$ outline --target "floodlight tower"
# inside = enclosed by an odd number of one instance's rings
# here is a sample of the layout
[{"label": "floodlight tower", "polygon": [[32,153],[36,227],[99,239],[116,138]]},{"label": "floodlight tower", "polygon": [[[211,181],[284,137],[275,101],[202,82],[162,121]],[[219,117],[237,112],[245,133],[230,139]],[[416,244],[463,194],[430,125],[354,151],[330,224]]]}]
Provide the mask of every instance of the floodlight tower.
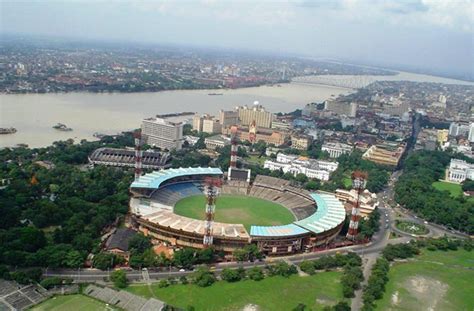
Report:
[{"label": "floodlight tower", "polygon": [[210,247],[213,243],[213,232],[212,228],[215,214],[215,204],[219,191],[222,182],[220,178],[214,178],[210,177],[205,180],[206,209],[205,211],[206,215],[205,226],[205,230],[203,240],[203,244],[205,248]]},{"label": "floodlight tower", "polygon": [[231,142],[230,161],[230,166],[233,170],[234,169],[237,167],[237,155],[238,151],[237,140],[237,126],[233,126],[231,129]]},{"label": "floodlight tower", "polygon": [[355,204],[352,209],[350,222],[348,232],[346,236],[349,240],[354,240],[358,233],[358,230],[360,215],[359,211],[360,207],[360,196],[365,188],[367,179],[367,173],[359,171],[354,171],[351,176],[353,189],[357,191],[357,196]]},{"label": "floodlight tower", "polygon": [[135,148],[135,181],[136,181],[140,178],[142,171],[142,158],[143,152],[141,149],[141,130],[137,130],[134,134]]}]

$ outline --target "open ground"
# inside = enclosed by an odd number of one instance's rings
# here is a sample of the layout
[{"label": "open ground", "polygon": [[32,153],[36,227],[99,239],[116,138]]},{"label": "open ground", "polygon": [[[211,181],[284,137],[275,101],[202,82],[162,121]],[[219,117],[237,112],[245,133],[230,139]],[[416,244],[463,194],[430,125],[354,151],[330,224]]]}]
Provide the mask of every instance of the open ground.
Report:
[{"label": "open ground", "polygon": [[424,249],[421,255],[405,262],[397,262],[390,267],[389,278],[383,298],[377,302],[377,310],[474,310],[474,286],[472,282],[474,278],[474,252],[468,252],[464,250],[452,251],[431,251]]},{"label": "open ground", "polygon": [[78,294],[73,295],[55,296],[32,308],[33,311],[60,311],[64,310],[73,311],[91,311],[114,310],[118,310],[120,309],[108,306],[104,303],[92,298]]},{"label": "open ground", "polygon": [[232,283],[220,281],[209,287],[200,287],[191,284],[185,285],[174,285],[164,288],[159,288],[156,284],[150,287],[143,285],[131,285],[125,290],[147,297],[154,297],[178,307],[192,306],[197,310],[241,310],[252,305],[254,310],[291,310],[301,303],[307,305],[310,310],[320,310],[326,305],[332,305],[342,300],[342,287],[340,283],[341,272],[322,272],[315,275],[302,277],[294,274],[288,278],[279,276],[269,277],[259,281],[248,280]]},{"label": "open ground", "polygon": [[[217,198],[215,218],[216,222],[243,224],[249,231],[251,225],[283,225],[293,222],[295,219],[292,213],[287,209],[281,205],[265,200],[257,198],[245,196],[223,195]],[[202,195],[188,197],[178,201],[174,208],[174,212],[179,215],[197,219],[205,219],[205,197]]]}]

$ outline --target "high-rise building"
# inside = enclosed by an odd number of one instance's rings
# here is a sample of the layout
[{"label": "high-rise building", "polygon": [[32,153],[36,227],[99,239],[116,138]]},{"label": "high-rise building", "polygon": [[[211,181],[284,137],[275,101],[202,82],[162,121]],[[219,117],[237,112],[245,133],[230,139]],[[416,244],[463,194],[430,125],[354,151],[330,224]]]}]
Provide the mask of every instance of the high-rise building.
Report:
[{"label": "high-rise building", "polygon": [[219,120],[222,127],[225,128],[229,127],[233,125],[238,125],[239,123],[239,115],[238,111],[228,111],[220,110],[219,113]]},{"label": "high-rise building", "polygon": [[222,127],[218,119],[212,118],[207,118],[202,120],[202,132],[211,134],[220,133],[222,128]]},{"label": "high-rise building", "polygon": [[273,115],[271,112],[266,111],[264,107],[260,105],[256,104],[250,108],[247,106],[241,106],[236,108],[240,121],[241,125],[248,126],[254,121],[257,127],[270,128],[272,123]]},{"label": "high-rise building", "polygon": [[468,137],[469,142],[473,143],[474,141],[474,123],[471,123],[469,128],[469,132]]},{"label": "high-rise building", "polygon": [[197,131],[198,133],[203,131],[203,117],[196,113],[193,117],[193,130]]},{"label": "high-rise building", "polygon": [[178,150],[182,148],[183,140],[183,122],[171,122],[165,118],[157,117],[155,118],[150,118],[142,120],[142,138],[145,144],[157,147],[162,149],[166,149],[170,150],[174,149]]}]

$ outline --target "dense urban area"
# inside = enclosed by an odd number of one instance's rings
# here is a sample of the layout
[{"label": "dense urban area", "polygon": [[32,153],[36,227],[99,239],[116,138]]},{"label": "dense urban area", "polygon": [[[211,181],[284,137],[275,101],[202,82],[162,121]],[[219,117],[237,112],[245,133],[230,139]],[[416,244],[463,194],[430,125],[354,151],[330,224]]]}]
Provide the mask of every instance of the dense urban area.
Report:
[{"label": "dense urban area", "polygon": [[185,50],[175,47],[139,45],[131,47],[111,43],[107,45],[80,42],[76,43],[12,38],[2,38],[0,49],[0,93],[39,93],[80,91],[97,92],[153,92],[165,90],[188,89],[214,89],[246,87],[288,82],[293,77],[307,75],[351,74],[360,75],[391,75],[394,71],[354,66],[332,62],[288,58],[230,51],[191,49]]},{"label": "dense urban area", "polygon": [[[272,113],[261,102],[208,113],[180,112],[151,116],[135,122],[137,130],[116,135],[101,135],[94,141],[59,141],[37,149],[22,145],[0,149],[0,310],[19,310],[73,304],[75,298],[88,309],[147,310],[403,310],[472,310],[474,207],[474,86],[466,85],[403,81],[377,81],[350,93],[318,102],[301,103],[301,108],[289,113]],[[93,92],[151,92],[164,90],[237,88],[290,82],[293,78],[309,75],[390,75],[389,71],[334,63],[245,53],[153,47],[31,41],[17,39],[2,43],[0,51],[0,91],[4,93]],[[16,128],[1,128],[1,135],[15,135]],[[59,124],[57,130],[74,131]]]}]

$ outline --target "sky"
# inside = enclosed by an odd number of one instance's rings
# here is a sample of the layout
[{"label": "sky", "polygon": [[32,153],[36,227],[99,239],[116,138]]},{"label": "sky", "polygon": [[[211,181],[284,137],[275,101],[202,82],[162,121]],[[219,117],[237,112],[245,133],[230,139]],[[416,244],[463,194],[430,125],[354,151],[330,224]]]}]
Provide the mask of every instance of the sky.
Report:
[{"label": "sky", "polygon": [[98,0],[12,1],[0,0],[0,34],[28,34],[106,40],[134,41],[163,44],[173,44],[241,49],[275,53],[290,53],[312,57],[337,59],[357,63],[453,74],[469,75],[474,78],[474,0],[311,0],[280,1],[184,0],[169,1]]}]

